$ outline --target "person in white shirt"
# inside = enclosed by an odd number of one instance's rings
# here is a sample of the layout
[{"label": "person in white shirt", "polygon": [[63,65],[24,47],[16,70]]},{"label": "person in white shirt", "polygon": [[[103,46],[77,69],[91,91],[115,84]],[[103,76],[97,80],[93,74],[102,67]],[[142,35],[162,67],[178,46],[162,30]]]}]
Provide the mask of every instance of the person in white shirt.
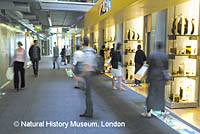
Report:
[{"label": "person in white shirt", "polygon": [[53,54],[53,69],[55,69],[55,62],[57,65],[58,69],[60,69],[60,66],[58,61],[59,55],[59,49],[57,45],[56,46],[56,42],[54,43]]},{"label": "person in white shirt", "polygon": [[66,56],[68,65],[70,62],[70,60],[71,50],[69,46],[67,46],[66,51]]},{"label": "person in white shirt", "polygon": [[80,50],[81,48],[81,46],[77,46],[76,49],[76,53],[75,51],[73,61],[74,71],[76,83],[75,88],[80,88],[80,81],[81,77],[79,76],[82,72],[83,67],[83,63],[84,59],[83,60],[84,56],[84,53]]},{"label": "person in white shirt", "polygon": [[14,66],[14,87],[18,92],[19,90],[19,73],[18,75],[19,71],[21,75],[21,89],[24,89],[25,87],[25,70],[27,63],[27,54],[26,50],[22,48],[23,45],[19,40],[18,45],[18,49],[15,50],[13,61],[11,66],[15,65]]}]

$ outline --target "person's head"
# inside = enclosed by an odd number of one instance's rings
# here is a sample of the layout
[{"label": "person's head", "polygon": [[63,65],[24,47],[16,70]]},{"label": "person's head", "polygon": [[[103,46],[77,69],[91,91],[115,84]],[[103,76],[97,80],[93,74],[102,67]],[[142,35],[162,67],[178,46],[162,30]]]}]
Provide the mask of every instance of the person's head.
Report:
[{"label": "person's head", "polygon": [[97,48],[95,44],[93,47],[95,50]]},{"label": "person's head", "polygon": [[54,42],[54,46],[56,46],[56,42]]},{"label": "person's head", "polygon": [[115,48],[115,43],[113,43],[113,48]]},{"label": "person's head", "polygon": [[66,47],[67,46],[64,46],[64,50]]},{"label": "person's head", "polygon": [[105,45],[102,45],[102,49],[105,49]]},{"label": "person's head", "polygon": [[117,45],[117,50],[123,49],[122,48],[122,43],[118,42]]},{"label": "person's head", "polygon": [[19,48],[23,46],[22,41],[21,43],[19,40],[18,45]]},{"label": "person's head", "polygon": [[83,41],[83,47],[88,47],[89,41],[87,36],[84,36]]},{"label": "person's head", "polygon": [[81,48],[80,44],[79,46],[78,44],[76,47],[76,50],[80,50]]},{"label": "person's head", "polygon": [[163,43],[161,42],[157,42],[156,45],[157,50],[162,50],[163,48]]},{"label": "person's head", "polygon": [[141,50],[141,45],[138,45],[137,48],[137,50]]},{"label": "person's head", "polygon": [[38,40],[34,40],[34,45],[38,45]]}]

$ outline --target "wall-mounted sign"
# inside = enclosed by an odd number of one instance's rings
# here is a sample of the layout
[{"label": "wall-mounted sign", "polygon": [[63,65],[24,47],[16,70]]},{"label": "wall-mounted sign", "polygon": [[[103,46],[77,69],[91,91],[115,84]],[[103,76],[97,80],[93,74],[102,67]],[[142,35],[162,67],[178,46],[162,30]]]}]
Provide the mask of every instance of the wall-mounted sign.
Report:
[{"label": "wall-mounted sign", "polygon": [[99,13],[98,11],[99,15],[100,16],[104,14],[110,10],[111,10],[111,0],[104,0],[98,7],[98,8]]},{"label": "wall-mounted sign", "polygon": [[41,31],[42,29],[42,25],[38,25],[33,28],[37,31]]}]

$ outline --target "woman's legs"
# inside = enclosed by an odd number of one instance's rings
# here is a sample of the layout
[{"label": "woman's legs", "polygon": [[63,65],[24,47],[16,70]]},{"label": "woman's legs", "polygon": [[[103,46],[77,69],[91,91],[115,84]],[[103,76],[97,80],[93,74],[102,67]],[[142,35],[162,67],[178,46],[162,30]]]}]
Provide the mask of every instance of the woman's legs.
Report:
[{"label": "woman's legs", "polygon": [[18,72],[19,70],[19,66],[17,62],[14,62],[14,88],[18,90],[16,91],[19,91],[19,76]]},{"label": "woman's legs", "polygon": [[118,78],[119,89],[122,90],[122,77],[121,76],[119,77]]},{"label": "woman's legs", "polygon": [[112,81],[112,88],[115,89],[116,89],[115,84],[115,80],[116,76],[113,76]]}]

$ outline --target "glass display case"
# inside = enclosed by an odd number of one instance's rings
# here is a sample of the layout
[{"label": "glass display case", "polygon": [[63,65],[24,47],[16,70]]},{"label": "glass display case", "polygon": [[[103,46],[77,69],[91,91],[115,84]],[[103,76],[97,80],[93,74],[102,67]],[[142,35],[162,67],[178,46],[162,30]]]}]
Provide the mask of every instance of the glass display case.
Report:
[{"label": "glass display case", "polygon": [[172,7],[168,9],[168,33],[167,50],[169,57],[169,70],[173,77],[173,80],[169,82],[166,87],[166,98],[167,106],[171,108],[177,108],[198,107],[198,94],[199,72],[198,58],[199,54],[199,33],[198,29],[199,25],[199,4],[197,0],[192,0],[179,5],[175,6],[177,7]]},{"label": "glass display case", "polygon": [[137,45],[141,45],[143,50],[143,35],[144,19],[145,18],[141,17],[139,18],[138,18],[125,22],[124,29],[124,38],[123,53],[124,51],[123,60],[123,66],[124,64],[123,73],[123,78],[125,81],[125,83],[129,84],[134,83],[134,79],[135,65],[134,61],[136,50],[137,52]]},{"label": "glass display case", "polygon": [[[105,39],[104,37],[105,52],[104,50],[105,54],[105,62],[107,62],[107,60],[111,57],[110,54],[112,47],[113,49],[113,45],[115,42],[115,26],[110,27],[106,28],[106,32],[105,30],[104,35]],[[105,71],[106,73],[110,73],[112,69],[112,67],[110,64],[109,66],[105,66]]]}]

